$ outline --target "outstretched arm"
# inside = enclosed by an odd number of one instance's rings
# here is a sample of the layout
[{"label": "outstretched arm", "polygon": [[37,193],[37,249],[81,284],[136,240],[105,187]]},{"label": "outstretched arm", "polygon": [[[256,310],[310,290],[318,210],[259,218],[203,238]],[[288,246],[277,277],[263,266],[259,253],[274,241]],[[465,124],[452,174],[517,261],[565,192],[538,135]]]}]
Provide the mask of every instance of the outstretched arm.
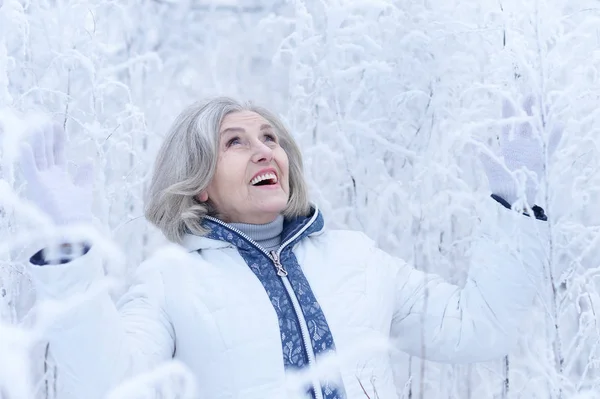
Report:
[{"label": "outstretched arm", "polygon": [[[105,277],[99,247],[87,240],[59,237],[56,245],[51,245],[34,255],[31,259],[29,267],[39,302],[51,300],[72,305],[69,310],[51,320],[43,332],[43,338],[49,343],[49,350],[56,362],[56,387],[58,398],[102,398],[121,381],[129,376],[151,368],[155,365],[172,357],[174,349],[174,333],[166,311],[167,302],[163,289],[163,278],[158,266],[150,262],[138,268],[134,284],[116,306],[106,291],[98,287]],[[26,181],[25,196],[46,214],[57,227],[67,228],[75,225],[88,224],[92,218],[91,208],[92,190],[90,167],[84,168],[74,180],[68,174],[64,156],[65,136],[61,126],[45,123],[32,130],[23,144],[20,162]]]},{"label": "outstretched arm", "polygon": [[[481,223],[479,237],[473,249],[467,282],[463,288],[448,283],[438,276],[423,273],[376,250],[378,259],[397,266],[397,295],[391,335],[397,338],[399,347],[413,355],[444,362],[468,362],[492,360],[507,354],[517,339],[520,325],[530,311],[534,298],[542,287],[545,269],[548,265],[547,254],[548,233],[547,218],[543,209],[535,204],[536,197],[546,158],[557,146],[562,134],[561,128],[551,131],[547,146],[543,145],[539,131],[530,120],[513,124],[508,120],[499,137],[500,153],[494,157],[490,151],[482,157],[494,201],[490,199],[489,212]],[[524,116],[533,117],[534,97],[528,96],[523,105]],[[504,101],[502,116],[509,119],[517,113],[511,103]]]}]

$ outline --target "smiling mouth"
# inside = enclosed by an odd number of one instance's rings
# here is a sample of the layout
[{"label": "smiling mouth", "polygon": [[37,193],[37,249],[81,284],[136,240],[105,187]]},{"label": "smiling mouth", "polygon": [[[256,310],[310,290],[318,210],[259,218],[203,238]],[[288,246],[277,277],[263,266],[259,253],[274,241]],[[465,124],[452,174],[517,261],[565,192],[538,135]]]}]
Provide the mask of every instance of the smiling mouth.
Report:
[{"label": "smiling mouth", "polygon": [[275,185],[278,183],[278,179],[277,175],[271,172],[270,172],[259,176],[257,176],[251,180],[250,184],[253,186],[266,186]]}]

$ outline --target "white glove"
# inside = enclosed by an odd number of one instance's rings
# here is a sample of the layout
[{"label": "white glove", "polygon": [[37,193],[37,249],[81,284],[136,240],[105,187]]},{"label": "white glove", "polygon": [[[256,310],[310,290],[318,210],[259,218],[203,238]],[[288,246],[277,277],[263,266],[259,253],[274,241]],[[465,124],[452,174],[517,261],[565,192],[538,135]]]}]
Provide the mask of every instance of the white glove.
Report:
[{"label": "white glove", "polygon": [[73,224],[92,222],[92,187],[93,167],[91,163],[83,165],[79,168],[76,176],[72,179],[67,170],[64,151],[65,147],[65,133],[60,125],[47,122],[31,129],[25,141],[21,144],[20,163],[26,181],[25,194],[28,200],[35,204],[57,224],[63,226]]},{"label": "white glove", "polygon": [[[497,158],[484,153],[481,158],[489,183],[492,193],[498,195],[512,205],[524,196],[530,208],[534,205],[540,182],[543,175],[545,160],[541,135],[532,128],[531,122],[518,122],[514,124],[503,127],[502,132],[499,137],[500,153]],[[553,153],[560,141],[564,129],[561,124],[553,128],[548,139],[547,148],[548,157]],[[528,95],[523,102],[523,110],[529,117],[533,117],[534,96]],[[507,118],[514,117],[516,113],[512,103],[503,100],[502,117]],[[516,171],[522,171],[521,176],[517,175]]]}]

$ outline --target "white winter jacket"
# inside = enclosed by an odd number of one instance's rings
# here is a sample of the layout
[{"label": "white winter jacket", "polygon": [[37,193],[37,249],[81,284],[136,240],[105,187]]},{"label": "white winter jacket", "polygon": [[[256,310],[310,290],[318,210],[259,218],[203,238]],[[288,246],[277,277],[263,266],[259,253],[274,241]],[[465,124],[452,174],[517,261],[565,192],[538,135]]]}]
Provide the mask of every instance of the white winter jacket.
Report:
[{"label": "white winter jacket", "polygon": [[[545,234],[540,234],[542,222],[502,209],[491,209],[499,215],[498,223],[482,233],[473,249],[469,276],[463,288],[448,284],[440,278],[420,271],[378,249],[371,240],[359,232],[317,230],[294,244],[293,252],[327,320],[335,341],[337,360],[334,367],[341,377],[347,398],[364,399],[363,386],[373,398],[373,384],[380,398],[392,398],[397,396],[389,353],[372,344],[381,338],[390,339],[390,348],[442,362],[471,362],[491,360],[506,355],[517,336],[519,324],[530,308],[541,278],[544,261]],[[48,333],[50,350],[58,366],[57,371],[59,398],[100,399],[123,380],[175,358],[187,366],[197,381],[198,398],[223,399],[262,399],[295,397],[283,363],[279,320],[264,288],[234,246],[229,242],[188,235],[183,243],[188,254],[178,255],[173,251],[160,253],[143,263],[137,270],[135,282],[116,306],[106,293],[97,294],[58,321]],[[87,254],[67,264],[31,267],[39,299],[62,299],[83,292],[104,276],[101,258],[96,245]],[[316,210],[309,224],[321,215]]]}]

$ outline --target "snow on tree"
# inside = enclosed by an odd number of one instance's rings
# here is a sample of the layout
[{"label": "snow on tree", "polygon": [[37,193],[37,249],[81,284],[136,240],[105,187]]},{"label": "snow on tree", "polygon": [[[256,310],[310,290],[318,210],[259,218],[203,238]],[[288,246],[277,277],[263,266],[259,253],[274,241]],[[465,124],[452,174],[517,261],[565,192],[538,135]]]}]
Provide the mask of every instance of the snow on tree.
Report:
[{"label": "snow on tree", "polygon": [[[394,353],[406,371],[397,376],[403,397],[501,397],[564,398],[597,392],[600,362],[597,277],[600,252],[598,203],[600,199],[599,36],[600,9],[596,1],[430,0],[419,2],[399,0],[258,1],[82,0],[77,2],[0,0],[0,355],[0,398],[31,397],[52,398],[55,367],[41,335],[39,310],[24,265],[24,252],[15,251],[44,221],[17,197],[24,185],[15,161],[20,137],[31,114],[45,112],[64,125],[69,137],[68,157],[73,170],[90,158],[95,164],[95,214],[99,230],[113,243],[110,269],[123,279],[165,240],[143,220],[143,199],[154,155],[171,121],[184,106],[200,98],[218,94],[253,100],[281,113],[302,147],[312,197],[324,212],[329,226],[363,230],[386,250],[427,271],[438,273],[456,284],[463,284],[473,233],[489,209],[487,183],[478,160],[479,142],[493,146],[499,130],[502,98],[518,104],[528,92],[536,97],[531,123],[545,145],[554,129],[564,127],[563,141],[548,160],[538,203],[547,209],[552,231],[545,292],[541,292],[523,329],[523,338],[511,356],[493,363],[472,365],[441,365]],[[159,380],[168,380],[164,394],[176,398],[176,388],[190,389],[186,373],[175,363],[123,386],[121,396]]]}]

